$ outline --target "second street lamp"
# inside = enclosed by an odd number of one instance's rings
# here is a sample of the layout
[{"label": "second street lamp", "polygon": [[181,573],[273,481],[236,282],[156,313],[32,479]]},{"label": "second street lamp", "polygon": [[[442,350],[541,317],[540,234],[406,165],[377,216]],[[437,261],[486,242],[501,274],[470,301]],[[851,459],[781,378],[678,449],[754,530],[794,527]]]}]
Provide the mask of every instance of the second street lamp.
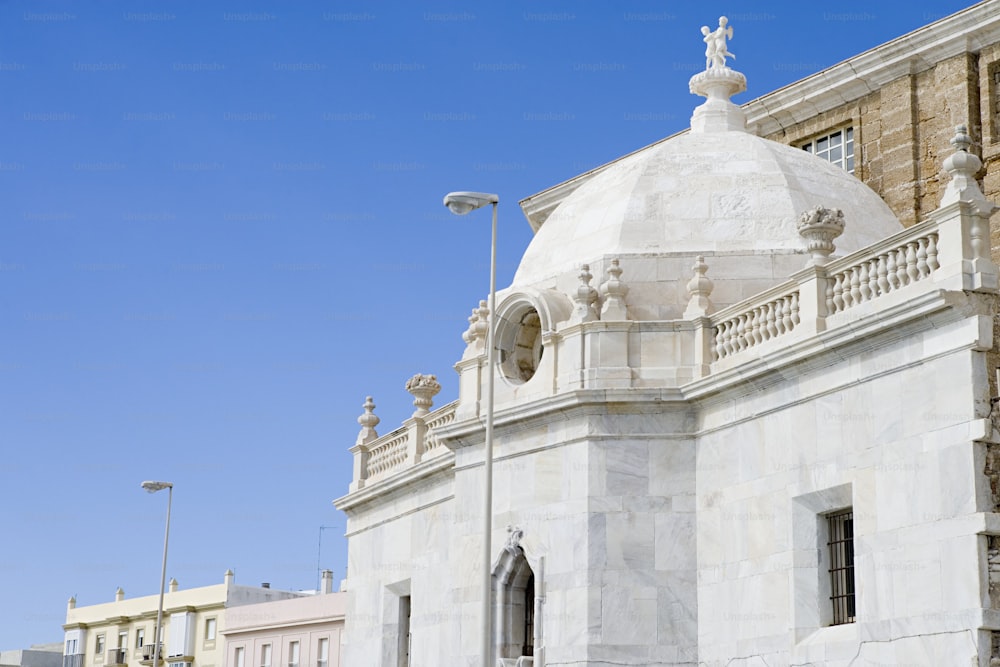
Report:
[{"label": "second street lamp", "polygon": [[172,492],[173,484],[169,482],[157,481],[144,481],[141,485],[147,492],[152,493],[168,488],[168,500],[161,572],[161,577],[156,625],[154,629],[153,667],[159,667],[159,659],[162,642],[161,634],[166,570],[168,544],[170,523],[170,514],[172,499]]},{"label": "second street lamp", "polygon": [[463,215],[492,203],[491,256],[490,262],[489,321],[487,340],[487,378],[484,460],[484,546],[483,557],[482,608],[483,624],[482,655],[484,667],[492,667],[492,602],[491,598],[492,562],[492,518],[494,387],[495,373],[496,285],[497,217],[498,195],[474,192],[452,192],[444,197],[444,203],[454,214]]}]

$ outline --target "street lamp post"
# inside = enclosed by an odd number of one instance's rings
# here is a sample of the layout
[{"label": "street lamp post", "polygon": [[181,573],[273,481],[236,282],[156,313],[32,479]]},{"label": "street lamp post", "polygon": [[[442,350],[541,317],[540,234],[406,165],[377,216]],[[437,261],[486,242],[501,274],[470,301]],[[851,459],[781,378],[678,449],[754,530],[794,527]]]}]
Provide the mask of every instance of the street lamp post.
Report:
[{"label": "street lamp post", "polygon": [[154,631],[153,667],[159,667],[159,658],[162,640],[161,633],[167,556],[173,484],[169,482],[157,481],[144,481],[141,485],[147,492],[154,493],[163,489],[168,489],[168,499],[161,574],[161,579],[156,624]]},{"label": "street lamp post", "polygon": [[492,585],[492,508],[494,404],[496,309],[495,299],[496,295],[497,210],[499,198],[496,194],[469,192],[452,192],[445,196],[444,203],[454,214],[463,215],[488,204],[492,204],[492,218],[488,331],[487,336],[487,378],[485,439],[484,456],[484,541],[482,581],[482,605],[483,627],[482,649],[483,667],[492,667]]}]

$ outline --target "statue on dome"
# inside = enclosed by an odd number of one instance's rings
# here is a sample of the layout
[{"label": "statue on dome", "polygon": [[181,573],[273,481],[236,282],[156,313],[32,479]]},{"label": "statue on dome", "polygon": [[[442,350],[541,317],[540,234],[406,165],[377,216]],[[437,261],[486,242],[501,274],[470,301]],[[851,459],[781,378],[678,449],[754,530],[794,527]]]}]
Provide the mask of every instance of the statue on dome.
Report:
[{"label": "statue on dome", "polygon": [[723,16],[719,18],[719,26],[714,32],[704,25],[701,29],[706,45],[706,70],[714,68],[726,68],[726,57],[735,58],[735,55],[728,51],[726,38],[731,39],[733,35],[733,29],[729,26],[727,17]]}]

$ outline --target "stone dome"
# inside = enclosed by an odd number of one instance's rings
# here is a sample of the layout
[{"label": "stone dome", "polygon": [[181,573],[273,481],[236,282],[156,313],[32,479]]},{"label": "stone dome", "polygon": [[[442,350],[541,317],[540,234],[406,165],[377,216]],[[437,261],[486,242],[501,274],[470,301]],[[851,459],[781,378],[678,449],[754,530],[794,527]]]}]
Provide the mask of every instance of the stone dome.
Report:
[{"label": "stone dome", "polygon": [[[694,112],[691,131],[619,160],[574,191],[550,215],[526,249],[512,285],[533,286],[601,257],[646,254],[758,254],[806,252],[796,226],[800,214],[817,206],[842,209],[847,227],[836,243],[838,256],[864,247],[902,229],[902,225],[882,199],[859,179],[830,163],[803,150],[759,137],[746,131],[744,112],[727,98],[746,82],[740,73],[727,68],[705,72],[692,79],[692,90],[710,98]],[[695,80],[714,77],[729,88],[714,96]]]}]

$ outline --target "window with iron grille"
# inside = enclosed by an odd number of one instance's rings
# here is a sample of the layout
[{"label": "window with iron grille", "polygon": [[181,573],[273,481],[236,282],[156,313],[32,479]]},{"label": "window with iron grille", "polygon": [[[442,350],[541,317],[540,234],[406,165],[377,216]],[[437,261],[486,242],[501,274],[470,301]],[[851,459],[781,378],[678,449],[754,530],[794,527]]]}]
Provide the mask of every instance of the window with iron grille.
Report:
[{"label": "window with iron grille", "polygon": [[856,605],[855,592],[854,549],[853,510],[850,509],[826,515],[828,527],[829,569],[831,586],[832,624],[836,625],[854,622]]},{"label": "window with iron grille", "polygon": [[852,127],[847,127],[815,139],[801,146],[804,150],[824,159],[842,168],[853,175],[855,168],[854,136]]}]

